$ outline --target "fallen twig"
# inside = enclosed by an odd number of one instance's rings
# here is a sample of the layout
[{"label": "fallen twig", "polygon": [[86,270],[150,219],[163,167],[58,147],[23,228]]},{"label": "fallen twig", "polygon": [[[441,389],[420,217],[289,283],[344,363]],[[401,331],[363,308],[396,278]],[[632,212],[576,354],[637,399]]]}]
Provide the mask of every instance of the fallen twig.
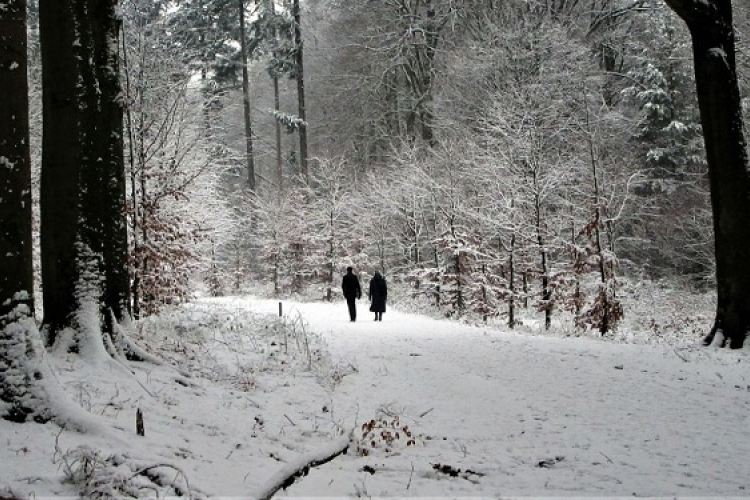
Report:
[{"label": "fallen twig", "polygon": [[674,351],[677,356],[685,362],[690,362],[690,360],[679,353],[677,349],[675,347]]},{"label": "fallen twig", "polygon": [[272,476],[252,497],[257,500],[270,500],[279,490],[284,489],[291,485],[299,478],[307,474],[310,468],[324,464],[341,454],[345,452],[348,448],[351,437],[351,432],[319,450],[302,456],[298,459],[289,463]]},{"label": "fallen twig", "polygon": [[422,418],[424,417],[428,414],[434,410],[434,407],[424,412],[419,415],[421,419]]},{"label": "fallen twig", "polygon": [[483,477],[485,474],[468,469],[464,470],[452,466],[447,464],[442,464],[438,463],[436,464],[432,464],[432,468],[436,471],[443,474],[447,475],[451,477],[460,477],[473,483],[478,484],[476,480],[471,477],[472,476]]},{"label": "fallen twig", "polygon": [[558,463],[564,460],[566,458],[563,456],[556,456],[551,458],[542,460],[539,461],[536,466],[539,468],[550,468],[554,466]]}]

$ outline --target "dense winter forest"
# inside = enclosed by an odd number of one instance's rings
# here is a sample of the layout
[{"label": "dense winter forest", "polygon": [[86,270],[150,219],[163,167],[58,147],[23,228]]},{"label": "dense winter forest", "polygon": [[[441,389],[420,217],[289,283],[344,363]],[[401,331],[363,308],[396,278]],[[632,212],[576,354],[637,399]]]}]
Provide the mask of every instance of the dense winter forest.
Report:
[{"label": "dense winter forest", "polygon": [[745,2],[681,0],[311,0],[255,1],[233,0],[72,0],[67,2],[4,0],[0,2],[2,112],[0,116],[2,300],[3,334],[0,363],[2,397],[14,419],[44,419],[13,377],[37,377],[17,367],[17,358],[33,357],[23,334],[36,335],[22,317],[41,317],[43,343],[51,347],[71,326],[70,350],[83,349],[88,330],[102,328],[107,349],[136,359],[146,355],[117,330],[127,318],[140,319],[189,300],[200,287],[217,296],[265,286],[267,294],[337,297],[342,271],[348,264],[367,275],[377,270],[446,317],[484,321],[498,317],[513,329],[520,309],[536,311],[548,328],[556,314],[572,318],[578,328],[609,334],[625,314],[618,288],[626,278],[662,280],[694,290],[719,292],[716,319],[705,331],[722,331],[734,347],[742,346],[750,316],[748,290],[747,161],[742,115],[750,110],[750,8]]},{"label": "dense winter forest", "polygon": [[[431,497],[579,495],[649,496],[743,494],[750,489],[746,474],[748,386],[746,338],[750,323],[750,181],[745,123],[750,117],[750,4],[744,0],[0,0],[0,438],[0,500],[59,496],[89,498],[273,498],[276,494],[337,497]],[[379,271],[389,287],[386,321],[349,322],[341,302],[341,274],[351,265],[364,282]]]}]

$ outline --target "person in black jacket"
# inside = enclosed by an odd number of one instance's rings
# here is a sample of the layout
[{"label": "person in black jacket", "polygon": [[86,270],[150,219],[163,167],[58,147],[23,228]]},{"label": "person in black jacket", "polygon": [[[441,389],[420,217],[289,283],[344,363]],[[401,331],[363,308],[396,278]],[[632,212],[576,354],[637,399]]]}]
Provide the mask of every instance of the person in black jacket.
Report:
[{"label": "person in black jacket", "polygon": [[346,299],[350,317],[350,321],[356,321],[356,305],[355,300],[361,297],[362,293],[360,283],[357,276],[353,272],[353,267],[347,267],[347,274],[343,276],[342,285],[343,294]]},{"label": "person in black jacket", "polygon": [[382,314],[386,311],[387,288],[386,282],[382,275],[377,270],[369,284],[369,291],[368,295],[371,301],[370,311],[375,313],[375,321],[382,321]]}]

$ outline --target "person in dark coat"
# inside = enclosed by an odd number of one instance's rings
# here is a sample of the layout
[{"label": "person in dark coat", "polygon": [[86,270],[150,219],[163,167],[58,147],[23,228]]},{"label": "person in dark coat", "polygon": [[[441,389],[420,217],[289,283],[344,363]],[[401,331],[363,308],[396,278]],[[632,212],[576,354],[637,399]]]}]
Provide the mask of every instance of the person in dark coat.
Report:
[{"label": "person in dark coat", "polygon": [[380,273],[376,271],[369,284],[369,291],[368,295],[371,301],[370,311],[375,313],[375,321],[382,321],[382,314],[386,311],[387,288],[386,281]]},{"label": "person in dark coat", "polygon": [[362,293],[360,283],[358,277],[353,272],[353,267],[347,267],[347,274],[343,276],[342,285],[342,290],[347,302],[351,322],[356,321],[356,305],[355,300],[361,298]]}]

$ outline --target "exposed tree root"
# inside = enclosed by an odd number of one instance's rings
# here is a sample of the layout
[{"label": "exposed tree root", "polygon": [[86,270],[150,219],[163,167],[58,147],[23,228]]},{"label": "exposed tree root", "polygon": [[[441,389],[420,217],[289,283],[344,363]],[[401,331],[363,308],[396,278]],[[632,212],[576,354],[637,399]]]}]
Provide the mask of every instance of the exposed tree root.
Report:
[{"label": "exposed tree root", "polygon": [[130,361],[146,362],[157,365],[164,365],[163,360],[149,353],[144,349],[135,343],[126,333],[121,325],[115,319],[112,314],[112,322],[114,326],[113,338],[115,351],[126,359]]}]

